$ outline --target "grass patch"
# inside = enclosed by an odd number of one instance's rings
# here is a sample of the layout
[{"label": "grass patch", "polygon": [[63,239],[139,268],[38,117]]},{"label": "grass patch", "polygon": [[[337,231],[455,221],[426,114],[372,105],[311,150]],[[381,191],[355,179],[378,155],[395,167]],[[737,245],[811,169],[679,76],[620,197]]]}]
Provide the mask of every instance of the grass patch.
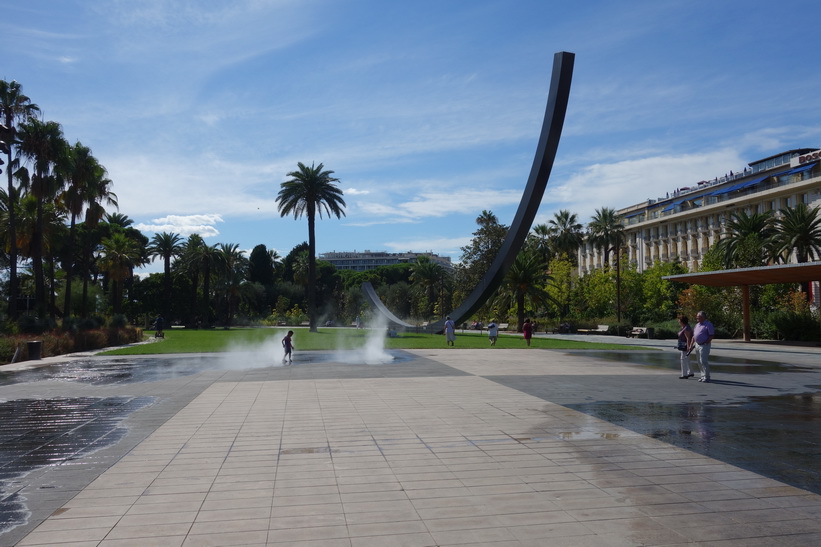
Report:
[{"label": "grass patch", "polygon": [[[288,329],[253,328],[223,330],[201,330],[171,329],[165,331],[165,338],[154,343],[117,349],[103,353],[103,355],[132,355],[224,352],[273,342],[279,344]],[[368,334],[368,330],[338,329],[320,329],[314,334],[303,328],[297,328],[293,337],[296,351],[317,350],[350,349],[364,347]],[[521,335],[501,335],[495,348],[491,348],[486,334],[476,333],[457,334],[456,349],[521,349],[527,347]],[[385,338],[385,349],[438,349],[446,347],[443,335],[404,333],[397,338]],[[542,349],[588,349],[595,350],[618,349],[636,349],[647,350],[647,348],[614,343],[597,343],[582,341],[541,338],[533,338],[531,347]],[[147,335],[153,336],[153,331],[146,331]]]}]

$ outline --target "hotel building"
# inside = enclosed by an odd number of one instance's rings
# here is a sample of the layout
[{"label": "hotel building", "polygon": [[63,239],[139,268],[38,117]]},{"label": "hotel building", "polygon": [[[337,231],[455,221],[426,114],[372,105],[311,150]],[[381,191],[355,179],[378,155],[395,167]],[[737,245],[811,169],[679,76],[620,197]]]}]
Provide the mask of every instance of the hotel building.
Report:
[{"label": "hotel building", "polygon": [[413,252],[401,253],[375,252],[366,250],[362,252],[335,252],[321,253],[318,259],[332,263],[338,270],[347,270],[364,271],[387,265],[406,263],[415,263],[420,256],[428,256],[431,261],[444,267],[449,271],[453,271],[453,265],[450,257],[444,257],[431,253],[417,253]]},{"label": "hotel building", "polygon": [[[690,187],[680,188],[663,198],[652,199],[618,210],[625,228],[627,258],[640,272],[657,261],[669,261],[677,258],[693,272],[698,270],[703,254],[719,240],[732,213],[742,210],[761,213],[791,208],[802,202],[811,207],[821,206],[821,151],[817,149],[798,149],[786,151],[751,163],[741,173],[732,173],[707,181],[701,181]],[[579,252],[579,275],[602,267],[603,254],[586,242]]]}]

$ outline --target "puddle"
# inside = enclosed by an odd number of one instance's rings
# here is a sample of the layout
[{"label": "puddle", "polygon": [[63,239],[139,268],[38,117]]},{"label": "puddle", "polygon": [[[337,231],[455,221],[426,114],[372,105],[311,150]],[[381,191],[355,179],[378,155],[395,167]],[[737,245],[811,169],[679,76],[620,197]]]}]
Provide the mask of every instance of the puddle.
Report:
[{"label": "puddle", "polygon": [[[0,371],[0,385],[9,385],[46,380],[67,381],[95,385],[125,384],[143,382],[156,382],[213,370],[240,370],[270,368],[282,368],[281,363],[261,357],[255,353],[225,353],[205,356],[134,358],[129,357],[82,359],[20,371]],[[364,366],[400,364],[414,359],[413,355],[401,351],[387,352],[378,363],[356,358],[362,353],[354,350],[349,352],[298,352],[292,366],[302,366],[318,364],[331,364],[343,366],[360,365]]]},{"label": "puddle", "polygon": [[[810,368],[770,361],[710,355],[709,361],[711,373],[744,374],[764,374],[786,372],[806,372],[816,370]],[[680,370],[680,362],[679,353],[672,348],[668,351],[642,352],[638,351],[628,352],[602,351],[588,353],[592,357],[615,361],[623,363],[648,366],[667,369]],[[697,358],[691,354],[691,361],[697,369]]]},{"label": "puddle", "polygon": [[[0,534],[27,522],[28,514],[24,499],[18,490],[26,485],[20,479],[32,471],[42,467],[68,464],[74,460],[117,442],[125,435],[126,429],[119,424],[131,413],[153,403],[154,399],[150,397],[113,397],[109,398],[61,398],[36,400],[24,399],[0,402]],[[41,488],[61,488],[56,486],[45,485]]]},{"label": "puddle", "polygon": [[628,429],[760,474],[821,495],[821,468],[818,464],[821,453],[821,393],[809,394],[757,397],[751,397],[746,402],[734,404],[716,404],[696,403],[680,404],[605,402],[570,404],[566,406]]}]

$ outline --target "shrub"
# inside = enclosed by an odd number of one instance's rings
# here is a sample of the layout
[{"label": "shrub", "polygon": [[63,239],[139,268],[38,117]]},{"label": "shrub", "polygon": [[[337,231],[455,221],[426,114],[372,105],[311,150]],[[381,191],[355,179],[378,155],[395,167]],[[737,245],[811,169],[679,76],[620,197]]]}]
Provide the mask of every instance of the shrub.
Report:
[{"label": "shrub", "polygon": [[0,340],[0,363],[7,363],[11,362],[17,347],[17,342],[16,338],[12,337],[2,337]]},{"label": "shrub", "polygon": [[[139,342],[143,337],[142,329],[131,326],[120,329],[108,329],[84,330],[76,332],[68,332],[56,330],[38,334],[35,338],[42,342],[41,357],[47,357],[81,351],[87,351],[105,348],[111,346]],[[32,341],[36,336],[26,335],[0,337],[0,363],[10,363],[17,348],[21,350],[18,361],[29,360],[28,342]]]},{"label": "shrub", "polygon": [[107,337],[106,346],[115,346],[142,341],[142,329],[132,326],[128,326],[123,328],[108,328],[106,331]]},{"label": "shrub", "polygon": [[19,330],[21,333],[32,334],[40,334],[54,328],[55,326],[54,322],[49,318],[39,318],[33,315],[24,315],[19,318],[18,323]]},{"label": "shrub", "polygon": [[74,351],[86,351],[103,348],[108,346],[108,336],[106,332],[102,330],[97,329],[95,330],[82,330],[75,335],[75,347]]},{"label": "shrub", "polygon": [[105,319],[100,316],[96,315],[81,319],[79,322],[78,327],[81,330],[92,330],[101,328],[105,323]]},{"label": "shrub", "polygon": [[797,341],[819,341],[819,332],[818,321],[810,313],[796,313],[788,311],[776,311],[770,315],[770,321],[778,333],[781,339]]},{"label": "shrub", "polygon": [[44,357],[59,355],[70,353],[74,350],[74,342],[73,338],[70,334],[53,332],[49,333],[46,333],[41,337],[43,342],[42,355]]},{"label": "shrub", "polygon": [[120,329],[126,327],[128,324],[128,320],[126,316],[122,314],[115,314],[111,319],[109,323],[109,327],[116,329]]}]

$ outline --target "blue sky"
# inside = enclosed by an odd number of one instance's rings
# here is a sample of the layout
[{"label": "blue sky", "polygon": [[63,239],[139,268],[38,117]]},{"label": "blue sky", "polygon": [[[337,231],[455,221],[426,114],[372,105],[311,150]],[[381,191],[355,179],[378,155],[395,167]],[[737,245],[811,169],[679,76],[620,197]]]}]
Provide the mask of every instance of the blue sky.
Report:
[{"label": "blue sky", "polygon": [[585,223],[599,206],[618,208],[745,167],[747,163],[791,148],[821,146],[821,77],[815,59],[821,49],[821,5],[810,1],[587,1],[445,0],[404,2],[379,0],[0,0],[0,78],[18,81],[48,120],[60,121],[69,142],[82,141],[107,168],[121,208],[148,237],[160,231],[203,235],[208,243],[235,243],[248,250],[261,243],[284,254],[308,237],[305,219],[280,218],[275,200],[280,184],[298,163],[323,163],[337,175],[347,203],[347,216],[317,223],[318,252],[352,250],[431,251],[458,259],[483,208],[492,210],[504,224],[511,222],[529,171],[544,111],[554,52],[575,52],[575,72],[564,133],[537,222],[546,222],[558,209],[571,209]]}]

